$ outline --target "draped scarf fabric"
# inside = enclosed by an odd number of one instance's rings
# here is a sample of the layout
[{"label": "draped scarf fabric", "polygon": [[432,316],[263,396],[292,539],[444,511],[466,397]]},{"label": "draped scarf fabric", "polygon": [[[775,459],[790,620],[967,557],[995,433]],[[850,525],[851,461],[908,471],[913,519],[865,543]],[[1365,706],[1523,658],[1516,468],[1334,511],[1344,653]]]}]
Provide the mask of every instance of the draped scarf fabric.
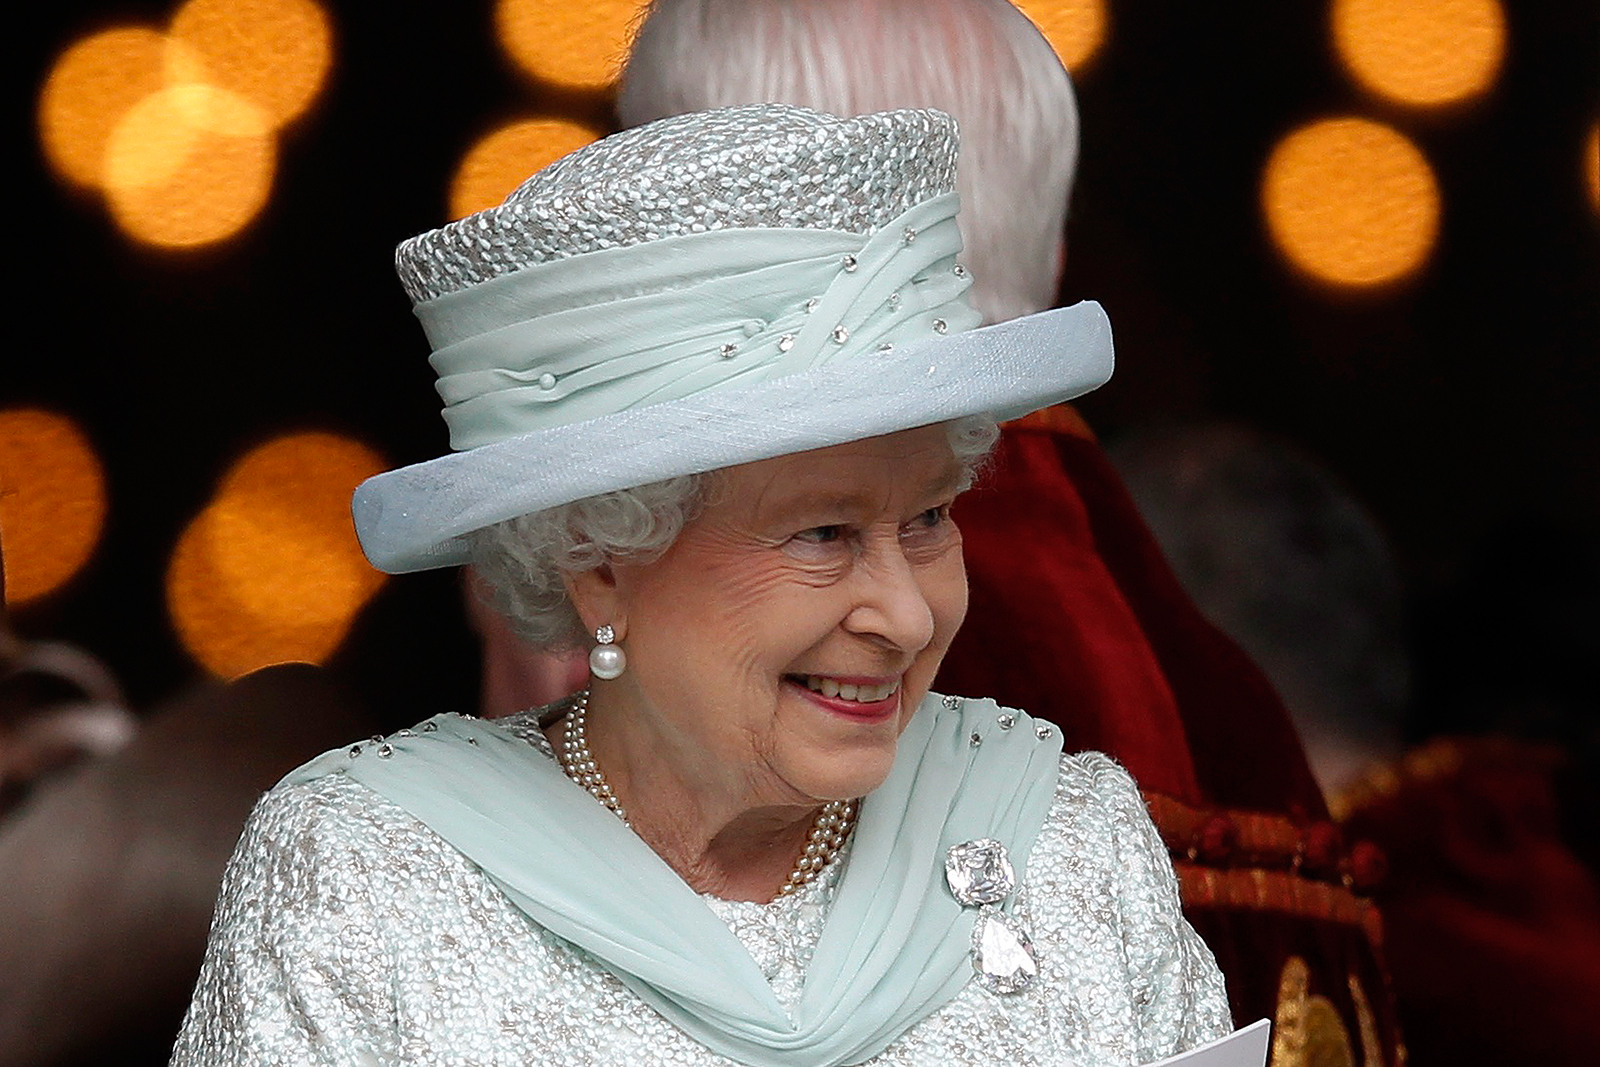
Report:
[{"label": "draped scarf fabric", "polygon": [[407,811],[474,862],[532,921],[588,951],[656,1010],[716,1053],[756,1067],[817,1067],[859,1063],[883,1051],[899,1035],[949,1001],[972,976],[968,957],[974,914],[957,903],[945,885],[943,862],[949,845],[989,836],[1007,845],[1020,877],[1053,798],[1061,748],[1059,731],[1036,734],[1032,719],[1016,711],[1011,729],[999,727],[1001,709],[991,701],[952,701],[929,694],[902,736],[890,775],[863,803],[851,852],[793,1015],[785,1011],[743,944],[651,849],[536,748],[487,722],[445,714],[428,721],[433,727],[390,738],[388,759],[369,747],[357,758],[341,747],[290,773],[285,782],[303,783],[331,774],[347,774]]}]

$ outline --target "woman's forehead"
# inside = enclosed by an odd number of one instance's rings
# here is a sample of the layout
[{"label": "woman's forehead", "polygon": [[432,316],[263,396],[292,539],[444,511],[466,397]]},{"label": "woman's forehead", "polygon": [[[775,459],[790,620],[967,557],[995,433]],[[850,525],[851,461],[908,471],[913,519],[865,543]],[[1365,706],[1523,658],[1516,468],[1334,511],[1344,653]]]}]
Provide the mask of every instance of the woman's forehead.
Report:
[{"label": "woman's forehead", "polygon": [[942,426],[931,426],[727,468],[724,500],[763,515],[799,506],[830,505],[868,510],[952,492],[962,481],[963,469]]}]

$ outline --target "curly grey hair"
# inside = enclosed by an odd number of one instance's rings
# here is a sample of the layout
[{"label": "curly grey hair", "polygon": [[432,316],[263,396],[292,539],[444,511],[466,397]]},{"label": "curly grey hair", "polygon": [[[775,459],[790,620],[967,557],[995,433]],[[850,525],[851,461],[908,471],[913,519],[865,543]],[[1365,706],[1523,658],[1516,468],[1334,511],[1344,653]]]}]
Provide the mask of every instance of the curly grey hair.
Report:
[{"label": "curly grey hair", "polygon": [[[633,488],[597,495],[488,526],[469,535],[472,565],[490,590],[490,602],[522,640],[544,650],[582,648],[589,638],[567,594],[564,576],[594,569],[613,559],[647,563],[661,556],[708,503],[718,479],[715,471],[667,479]],[[975,416],[946,423],[950,446],[965,470],[961,490],[972,485],[999,436],[997,422],[986,416]]]}]

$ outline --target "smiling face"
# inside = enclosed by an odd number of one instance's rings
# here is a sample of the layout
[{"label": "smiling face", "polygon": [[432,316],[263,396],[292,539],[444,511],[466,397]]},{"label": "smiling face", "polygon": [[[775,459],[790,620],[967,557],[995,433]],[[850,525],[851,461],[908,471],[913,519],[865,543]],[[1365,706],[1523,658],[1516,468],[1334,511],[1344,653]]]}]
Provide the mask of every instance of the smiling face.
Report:
[{"label": "smiling face", "polygon": [[711,502],[658,561],[617,566],[579,582],[583,613],[609,612],[629,661],[624,676],[595,690],[596,709],[609,705],[626,721],[628,747],[670,765],[675,778],[707,793],[710,805],[788,806],[863,795],[880,785],[890,769],[898,738],[925,694],[967,608],[960,535],[948,515],[963,474],[942,426],[934,426],[731,468],[722,472]]}]

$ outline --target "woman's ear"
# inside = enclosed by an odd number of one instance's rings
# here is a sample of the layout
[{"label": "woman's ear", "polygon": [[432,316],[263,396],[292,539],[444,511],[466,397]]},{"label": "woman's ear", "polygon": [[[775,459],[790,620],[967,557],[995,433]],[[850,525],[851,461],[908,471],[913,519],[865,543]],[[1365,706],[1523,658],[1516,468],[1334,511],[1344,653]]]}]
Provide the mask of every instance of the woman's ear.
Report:
[{"label": "woman's ear", "polygon": [[610,625],[615,632],[616,639],[620,640],[626,633],[626,615],[615,572],[610,563],[603,563],[598,567],[578,572],[563,572],[563,580],[568,595],[587,633],[591,635],[602,625]]}]

